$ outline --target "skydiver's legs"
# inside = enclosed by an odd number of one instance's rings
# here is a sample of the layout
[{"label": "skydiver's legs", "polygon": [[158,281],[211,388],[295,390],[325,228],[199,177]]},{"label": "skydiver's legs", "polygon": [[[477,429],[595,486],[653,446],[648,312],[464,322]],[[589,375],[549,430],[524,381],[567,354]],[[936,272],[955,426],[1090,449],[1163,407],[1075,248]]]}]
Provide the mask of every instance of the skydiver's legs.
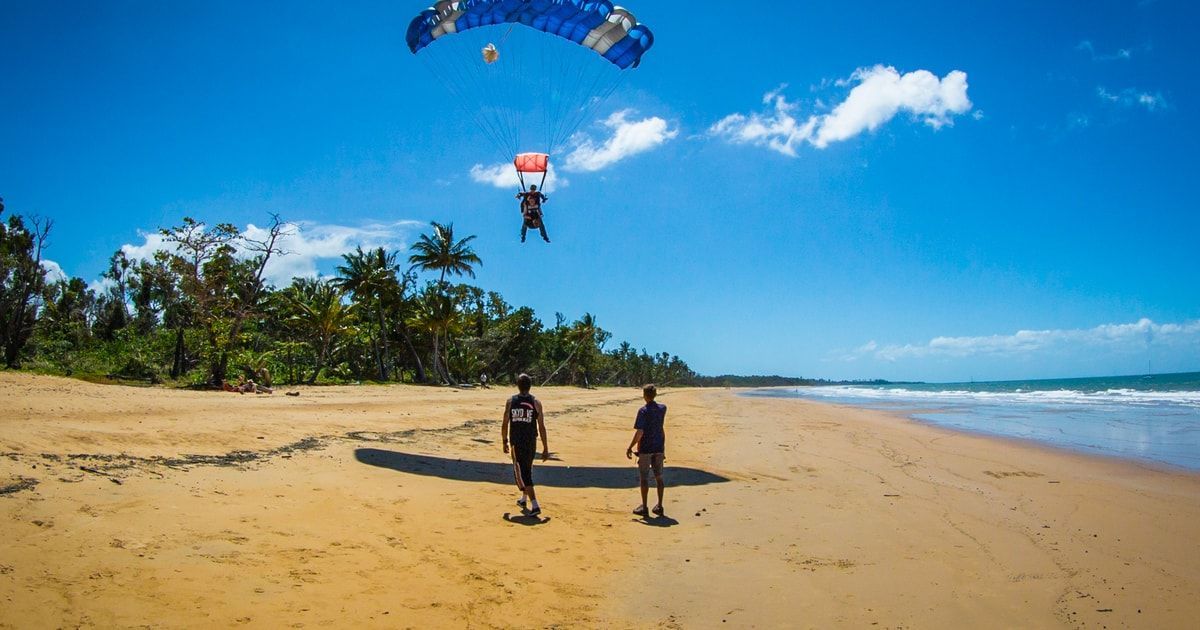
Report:
[{"label": "skydiver's legs", "polygon": [[526,236],[527,232],[529,226],[528,223],[523,221],[521,231],[521,241],[523,244],[526,240]]},{"label": "skydiver's legs", "polygon": [[548,238],[547,233],[545,227],[544,220],[538,227],[541,236],[545,242],[549,243],[550,239]]}]

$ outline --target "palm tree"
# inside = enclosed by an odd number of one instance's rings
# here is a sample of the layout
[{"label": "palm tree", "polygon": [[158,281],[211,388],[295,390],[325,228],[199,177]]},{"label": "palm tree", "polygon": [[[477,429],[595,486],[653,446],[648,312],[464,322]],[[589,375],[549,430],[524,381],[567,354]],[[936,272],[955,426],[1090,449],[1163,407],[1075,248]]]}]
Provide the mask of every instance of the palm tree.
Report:
[{"label": "palm tree", "polygon": [[414,253],[408,258],[412,267],[425,271],[437,270],[440,274],[438,283],[441,293],[440,299],[435,304],[428,295],[423,301],[414,320],[433,335],[435,369],[445,382],[453,382],[446,366],[442,365],[439,349],[439,336],[448,330],[439,326],[430,327],[430,316],[435,321],[448,321],[448,316],[457,322],[458,311],[448,294],[445,278],[450,275],[475,277],[474,266],[481,266],[483,262],[468,244],[477,237],[473,235],[456,241],[452,222],[444,225],[432,221],[433,235],[423,234],[412,247]]},{"label": "palm tree", "polygon": [[452,223],[442,225],[433,221],[433,235],[422,234],[417,242],[412,247],[415,253],[410,256],[409,261],[413,267],[426,271],[440,270],[439,284],[444,290],[446,274],[475,277],[473,265],[482,265],[482,261],[468,244],[477,237],[473,235],[456,242]]},{"label": "palm tree", "polygon": [[289,321],[300,330],[313,344],[317,357],[313,373],[307,383],[311,384],[315,383],[328,358],[330,348],[337,337],[349,328],[351,312],[342,301],[343,293],[331,283],[320,282],[307,291],[295,291],[288,296],[292,306],[295,310]]},{"label": "palm tree", "polygon": [[461,316],[453,302],[448,296],[432,291],[427,291],[419,301],[410,322],[415,327],[430,334],[433,342],[433,354],[434,370],[444,382],[452,385],[457,384],[449,372],[447,364],[441,355],[440,337],[455,332],[460,328]]},{"label": "palm tree", "polygon": [[[586,344],[589,352],[595,352],[598,344],[602,349],[604,343],[610,338],[611,334],[598,328],[595,317],[589,313],[585,313],[579,321],[575,322],[566,334],[566,338],[573,343],[572,350],[566,358],[545,380],[541,385],[546,386],[575,356],[578,351]],[[585,365],[584,378],[585,387],[590,387]]]},{"label": "palm tree", "polygon": [[388,332],[384,304],[385,293],[398,291],[399,285],[395,277],[400,268],[396,263],[396,254],[386,252],[383,246],[366,253],[359,245],[355,252],[343,255],[346,264],[337,268],[339,275],[334,284],[343,291],[350,291],[356,300],[367,308],[368,313],[374,309],[379,329],[376,352],[380,380],[384,381],[388,380],[387,367],[390,363],[388,341]]}]

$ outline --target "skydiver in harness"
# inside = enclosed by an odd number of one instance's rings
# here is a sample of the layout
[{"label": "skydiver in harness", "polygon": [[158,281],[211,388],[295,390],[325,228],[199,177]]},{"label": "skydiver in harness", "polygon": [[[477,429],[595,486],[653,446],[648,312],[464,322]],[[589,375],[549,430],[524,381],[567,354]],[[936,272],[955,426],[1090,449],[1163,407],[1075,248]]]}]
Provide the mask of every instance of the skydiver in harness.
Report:
[{"label": "skydiver in harness", "polygon": [[520,206],[523,219],[523,224],[521,230],[521,243],[525,242],[528,229],[533,228],[538,229],[544,241],[550,243],[544,224],[544,219],[541,207],[543,202],[548,201],[548,197],[539,191],[537,185],[530,185],[528,192],[517,193],[516,198],[521,200]]}]

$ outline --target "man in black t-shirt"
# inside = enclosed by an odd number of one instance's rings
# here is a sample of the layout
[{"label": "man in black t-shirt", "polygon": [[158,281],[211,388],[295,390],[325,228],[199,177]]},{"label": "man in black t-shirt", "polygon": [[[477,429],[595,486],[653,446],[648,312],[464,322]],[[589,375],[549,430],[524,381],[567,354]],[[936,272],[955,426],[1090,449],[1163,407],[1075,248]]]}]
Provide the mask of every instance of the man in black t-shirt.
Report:
[{"label": "man in black t-shirt", "polygon": [[665,439],[664,424],[667,406],[654,402],[657,394],[656,385],[648,384],[643,387],[643,397],[646,405],[639,409],[635,423],[635,433],[626,453],[627,458],[632,458],[636,451],[640,483],[641,503],[632,513],[643,517],[648,516],[647,503],[649,484],[649,474],[652,469],[656,480],[658,502],[651,512],[660,517],[663,513],[663,495],[664,491],[663,464],[665,457]]},{"label": "man in black t-shirt", "polygon": [[537,439],[540,434],[543,449],[542,460],[546,461],[549,455],[542,404],[529,393],[531,386],[531,378],[526,374],[520,374],[517,380],[519,393],[506,402],[502,425],[502,440],[504,452],[510,454],[510,446],[516,484],[522,494],[517,503],[527,514],[535,516],[541,513],[535,492],[532,471]]}]

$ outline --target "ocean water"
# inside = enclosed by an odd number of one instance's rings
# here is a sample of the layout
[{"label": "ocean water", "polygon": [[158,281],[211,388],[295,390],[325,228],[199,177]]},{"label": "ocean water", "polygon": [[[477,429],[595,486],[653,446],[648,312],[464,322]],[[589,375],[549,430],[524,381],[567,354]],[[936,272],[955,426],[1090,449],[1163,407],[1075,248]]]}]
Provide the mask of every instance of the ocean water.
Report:
[{"label": "ocean water", "polygon": [[953,429],[1031,440],[1052,446],[1101,455],[1112,456],[1200,471],[1200,373],[1021,381],[937,384],[843,385],[755,390],[744,395],[802,398],[897,412],[924,422]]}]

